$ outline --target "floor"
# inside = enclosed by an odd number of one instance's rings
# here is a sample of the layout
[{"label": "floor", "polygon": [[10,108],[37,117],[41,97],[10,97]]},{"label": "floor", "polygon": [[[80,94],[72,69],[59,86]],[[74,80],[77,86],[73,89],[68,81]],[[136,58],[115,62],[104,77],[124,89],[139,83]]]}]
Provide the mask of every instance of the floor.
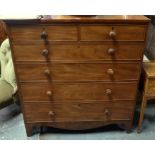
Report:
[{"label": "floor", "polygon": [[146,140],[150,139],[151,140],[155,139],[155,105],[153,104],[155,100],[151,101],[150,101],[147,107],[143,124],[143,131],[141,134],[137,134],[136,130],[137,120],[139,113],[139,106],[137,106],[135,114],[133,132],[129,134],[128,135],[125,131],[114,125],[97,129],[93,130],[86,131],[80,132],[70,132],[62,130],[52,130],[48,127],[47,132],[40,134],[36,134],[31,137],[27,137],[26,134],[23,119],[23,115],[19,112],[20,110],[18,106],[16,105],[12,105],[8,107],[1,110],[0,111],[0,139],[3,140],[3,139],[10,140],[62,140],[128,140],[126,139],[133,140]]}]

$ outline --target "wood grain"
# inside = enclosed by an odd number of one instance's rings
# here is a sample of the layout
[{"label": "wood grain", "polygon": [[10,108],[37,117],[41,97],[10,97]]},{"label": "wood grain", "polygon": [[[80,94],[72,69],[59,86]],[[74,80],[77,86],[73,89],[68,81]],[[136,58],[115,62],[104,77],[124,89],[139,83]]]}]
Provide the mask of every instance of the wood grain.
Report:
[{"label": "wood grain", "polygon": [[[50,122],[68,122],[87,121],[107,121],[120,120],[124,120],[128,119],[131,115],[131,111],[133,110],[133,101],[118,101],[113,103],[109,102],[104,102],[98,103],[96,102],[90,103],[43,103],[32,103],[34,102],[25,103],[24,108],[25,106],[26,116],[28,122],[45,122],[43,121]],[[49,111],[50,111],[53,110],[54,112],[54,116],[49,116]],[[109,113],[108,115],[104,112],[108,109]],[[54,109],[53,107],[52,109],[51,104],[53,104]]]},{"label": "wood grain", "polygon": [[148,96],[155,96],[155,79],[149,79],[147,88],[146,93]]},{"label": "wood grain", "polygon": [[[124,61],[129,60],[141,60],[143,51],[143,44],[115,43],[107,43],[95,45],[89,43],[85,44],[76,44],[70,45],[72,44],[67,44],[63,45],[61,44],[55,45],[57,44],[46,46],[42,44],[36,45],[13,45],[15,58],[16,61],[34,61],[32,62],[39,61],[45,61],[43,62],[50,61],[58,61],[62,60],[67,61],[101,61],[108,60],[113,61],[120,60]],[[47,49],[49,53],[47,57],[42,56],[41,52],[45,49]],[[115,50],[115,53],[111,55],[112,54],[108,54],[108,49],[109,49],[112,48]]]},{"label": "wood grain", "polygon": [[[43,126],[58,127],[58,128],[78,130],[94,128],[114,123],[124,127],[129,131],[132,127],[135,105],[135,101],[137,93],[137,86],[139,82],[139,76],[141,72],[141,66],[146,35],[149,20],[143,16],[99,16],[87,17],[65,16],[45,16],[41,19],[27,20],[7,20],[8,32],[10,40],[20,96],[26,129],[28,137],[32,135],[33,126],[39,128]],[[42,33],[42,39],[40,35]]]},{"label": "wood grain", "polygon": [[52,25],[54,26],[45,26],[32,25],[28,26],[19,26],[11,27],[10,30],[12,41],[18,41],[23,40],[21,41],[32,40],[42,40],[40,36],[41,32],[46,32],[48,36],[47,39],[50,40],[66,40],[77,41],[77,30],[76,26],[72,26],[68,25],[67,26],[63,25],[58,26]]},{"label": "wood grain", "polygon": [[[67,100],[124,100],[126,99],[133,100],[135,99],[137,83],[135,82],[131,82],[111,83],[104,83],[100,82],[98,83],[94,82],[88,83],[90,82],[86,83],[23,83],[21,84],[21,88],[23,96],[23,101],[57,101],[62,100],[60,101]],[[106,92],[107,89],[111,89],[112,93],[111,95],[107,95]],[[52,97],[50,97],[46,94],[48,90],[52,92]]]},{"label": "wood grain", "polygon": [[120,40],[137,41],[144,41],[145,37],[145,26],[123,26],[118,26],[112,25],[112,26],[96,25],[98,26],[92,25],[94,26],[90,25],[91,26],[83,25],[85,26],[81,26],[81,40],[89,40],[98,41],[109,40],[113,40],[109,35],[109,32],[112,31],[116,32],[116,36],[114,40],[115,40],[119,41]]},{"label": "wood grain", "polygon": [[[121,81],[134,80],[138,80],[139,78],[139,72],[138,72],[141,66],[142,65],[138,62],[135,62],[131,63],[89,63],[83,64],[85,63],[72,63],[68,64],[60,63],[53,63],[47,64],[43,63],[39,64],[31,64],[33,63],[25,64],[18,64],[17,67],[17,72],[19,76],[19,80],[22,81],[43,81],[41,80],[48,81],[69,81],[67,82],[76,81]],[[109,74],[108,72],[109,70],[113,70],[113,74]],[[46,74],[46,71],[49,71],[49,74]]]},{"label": "wood grain", "polygon": [[155,68],[154,70],[155,65],[154,62],[143,62],[143,70],[140,83],[141,87],[142,100],[141,103],[140,116],[139,118],[137,132],[140,133],[141,133],[142,129],[142,124],[145,112],[145,109],[147,105],[147,101],[150,99],[154,99],[155,97]]}]

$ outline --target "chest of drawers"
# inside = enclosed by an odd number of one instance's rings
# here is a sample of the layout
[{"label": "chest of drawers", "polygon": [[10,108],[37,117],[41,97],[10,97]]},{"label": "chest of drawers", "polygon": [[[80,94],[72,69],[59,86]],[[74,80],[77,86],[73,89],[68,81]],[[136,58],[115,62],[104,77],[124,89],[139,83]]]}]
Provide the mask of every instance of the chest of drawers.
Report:
[{"label": "chest of drawers", "polygon": [[116,124],[123,126],[127,129],[131,129],[135,106],[137,87],[141,70],[141,65],[147,27],[149,20],[143,16],[100,16],[86,17],[64,16],[49,16],[41,19],[31,20],[11,20],[7,21],[8,29],[18,84],[27,135],[31,136],[33,127],[51,126],[52,127],[73,130],[81,130],[99,127],[110,124]]}]

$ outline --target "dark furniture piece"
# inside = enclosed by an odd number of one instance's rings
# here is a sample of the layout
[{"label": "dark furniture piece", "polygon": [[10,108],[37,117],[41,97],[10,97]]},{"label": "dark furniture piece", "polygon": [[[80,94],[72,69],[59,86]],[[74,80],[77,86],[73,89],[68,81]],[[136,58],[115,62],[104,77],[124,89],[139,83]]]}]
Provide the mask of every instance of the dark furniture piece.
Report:
[{"label": "dark furniture piece", "polygon": [[141,69],[145,39],[147,29],[149,20],[143,16],[94,16],[90,17],[68,16],[46,16],[42,18],[34,20],[10,20],[6,21],[8,26],[8,31],[12,48],[14,61],[22,105],[25,123],[28,136],[31,136],[33,127],[39,128],[43,126],[48,126],[65,129],[74,130],[81,130],[99,127],[110,124],[117,124],[129,130],[132,128],[132,124],[135,107],[135,102],[137,94],[137,90]]}]

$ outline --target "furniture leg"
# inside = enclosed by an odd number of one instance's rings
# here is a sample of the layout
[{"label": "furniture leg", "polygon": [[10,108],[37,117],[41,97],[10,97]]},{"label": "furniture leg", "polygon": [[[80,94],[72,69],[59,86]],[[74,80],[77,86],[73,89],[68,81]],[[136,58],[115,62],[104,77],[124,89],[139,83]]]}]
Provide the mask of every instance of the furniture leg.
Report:
[{"label": "furniture leg", "polygon": [[147,96],[146,98],[145,94],[143,94],[142,102],[140,111],[140,115],[138,124],[137,133],[140,133],[141,131],[142,122],[144,117],[145,108],[147,103]]},{"label": "furniture leg", "polygon": [[33,128],[33,124],[26,124],[26,132],[28,137],[31,137],[32,135]]},{"label": "furniture leg", "polygon": [[118,124],[119,127],[124,129],[124,131],[125,129],[127,133],[131,133],[132,131],[132,121],[127,121],[129,122],[125,122],[122,124]]},{"label": "furniture leg", "polygon": [[132,131],[132,121],[128,122],[125,124],[126,133],[131,133]]}]

